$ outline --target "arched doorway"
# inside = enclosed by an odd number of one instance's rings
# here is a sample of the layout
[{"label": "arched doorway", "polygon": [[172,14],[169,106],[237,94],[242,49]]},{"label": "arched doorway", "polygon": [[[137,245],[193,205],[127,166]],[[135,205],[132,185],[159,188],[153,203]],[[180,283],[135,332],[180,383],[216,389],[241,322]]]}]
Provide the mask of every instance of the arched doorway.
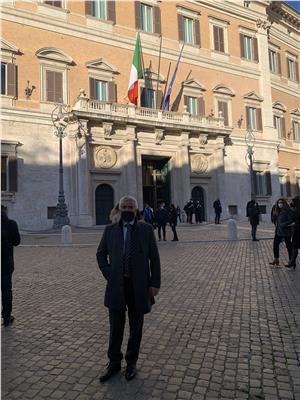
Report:
[{"label": "arched doorway", "polygon": [[198,186],[197,186],[192,189],[191,198],[195,201],[199,200],[200,204],[202,205],[201,212],[201,219],[202,221],[206,221],[206,211],[205,213],[206,207],[205,202],[204,191],[202,187]]},{"label": "arched doorway", "polygon": [[104,225],[110,223],[109,217],[110,213],[110,212],[114,206],[114,194],[113,190],[111,186],[107,184],[101,184],[96,188],[95,195],[95,199],[96,221],[96,225]]}]

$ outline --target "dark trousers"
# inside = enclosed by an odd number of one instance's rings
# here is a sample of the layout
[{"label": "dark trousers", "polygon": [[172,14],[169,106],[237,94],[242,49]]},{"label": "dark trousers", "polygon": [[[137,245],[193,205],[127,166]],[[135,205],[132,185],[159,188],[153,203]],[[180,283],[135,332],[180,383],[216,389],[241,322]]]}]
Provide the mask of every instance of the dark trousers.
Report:
[{"label": "dark trousers", "polygon": [[273,242],[273,248],[274,258],[279,258],[279,246],[282,240],[286,241],[285,242],[289,257],[289,259],[291,259],[292,253],[292,249],[291,236],[283,237],[276,234],[275,235]]},{"label": "dark trousers", "polygon": [[298,248],[292,248],[292,252],[290,260],[290,264],[293,265],[297,264],[296,263],[296,261],[298,254]]},{"label": "dark trousers", "polygon": [[220,216],[221,214],[217,212],[215,214],[215,224],[220,224]]},{"label": "dark trousers", "polygon": [[176,226],[175,224],[171,224],[171,228],[173,233],[173,240],[176,240],[177,242],[178,238],[176,230]]},{"label": "dark trousers", "polygon": [[[130,278],[124,278],[124,291],[129,321],[129,338],[127,346],[127,351],[125,357],[127,364],[131,365],[136,363],[138,359],[143,327],[144,314],[138,313],[136,309],[133,291],[133,287]],[[121,349],[123,339],[126,316],[126,311],[121,311],[109,309],[110,333],[109,341],[108,358],[112,364],[119,364],[123,357]]]},{"label": "dark trousers", "polygon": [[12,273],[8,274],[5,274],[1,275],[1,284],[2,304],[2,315],[3,319],[8,320],[9,320],[11,315],[12,309]]},{"label": "dark trousers", "polygon": [[201,213],[197,213],[199,212],[195,213],[195,217],[196,223],[201,223]]},{"label": "dark trousers", "polygon": [[161,239],[161,229],[163,233],[163,237],[164,241],[166,238],[166,224],[158,224],[158,236],[160,241]]},{"label": "dark trousers", "polygon": [[251,225],[252,228],[251,231],[252,238],[253,240],[256,239],[257,225]]},{"label": "dark trousers", "polygon": [[191,224],[194,222],[192,222],[193,216],[193,212],[189,212],[187,215],[187,222]]}]

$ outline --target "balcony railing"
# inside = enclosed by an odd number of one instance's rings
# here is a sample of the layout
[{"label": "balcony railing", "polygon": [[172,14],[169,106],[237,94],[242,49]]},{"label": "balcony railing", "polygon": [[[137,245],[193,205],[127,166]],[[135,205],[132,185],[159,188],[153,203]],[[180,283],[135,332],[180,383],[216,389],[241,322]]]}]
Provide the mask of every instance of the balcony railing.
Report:
[{"label": "balcony railing", "polygon": [[73,108],[75,111],[84,111],[90,113],[95,113],[95,116],[104,115],[113,118],[126,118],[126,120],[136,120],[141,122],[139,123],[145,123],[160,124],[171,127],[172,125],[179,126],[181,125],[183,128],[196,130],[202,128],[219,129],[217,130],[224,129],[228,130],[228,127],[224,127],[224,118],[206,117],[198,115],[193,115],[186,112],[181,112],[165,111],[156,109],[141,107],[136,107],[130,104],[125,104],[105,102],[89,99],[85,96],[81,94]]}]

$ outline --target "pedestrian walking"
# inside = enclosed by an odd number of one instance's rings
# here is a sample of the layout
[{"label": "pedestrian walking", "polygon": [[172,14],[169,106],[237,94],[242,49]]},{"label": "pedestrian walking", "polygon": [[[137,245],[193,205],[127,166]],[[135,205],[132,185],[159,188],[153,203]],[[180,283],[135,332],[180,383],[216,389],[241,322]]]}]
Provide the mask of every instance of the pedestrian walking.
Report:
[{"label": "pedestrian walking", "polygon": [[289,255],[289,260],[291,260],[292,254],[292,244],[291,240],[292,234],[292,229],[291,225],[293,222],[293,213],[286,200],[282,198],[280,198],[273,209],[272,221],[275,225],[275,233],[273,241],[273,251],[274,257],[273,261],[268,264],[273,265],[279,265],[279,247],[281,242],[284,241]]},{"label": "pedestrian walking", "polygon": [[13,298],[12,293],[12,276],[14,269],[14,247],[19,245],[21,241],[17,223],[13,220],[8,218],[7,213],[4,206],[1,206],[1,283],[2,305],[2,311],[3,325],[6,327],[11,324],[14,320],[14,316],[12,314],[12,302]]},{"label": "pedestrian walking", "polygon": [[152,225],[153,225],[154,217],[154,213],[152,208],[147,204],[145,204],[144,208],[141,213],[144,219],[144,221]]},{"label": "pedestrian walking", "polygon": [[163,240],[166,241],[166,225],[169,219],[169,217],[167,209],[165,207],[165,203],[161,203],[159,208],[156,211],[155,221],[157,225],[159,242],[160,240],[161,242],[161,230],[163,234]]},{"label": "pedestrian walking", "polygon": [[202,216],[202,206],[199,200],[198,199],[195,203],[194,209],[195,211],[195,218],[196,224],[199,223],[203,222],[202,221],[201,214]]},{"label": "pedestrian walking", "polygon": [[193,224],[192,220],[193,218],[194,208],[194,204],[193,199],[190,199],[186,204],[184,208],[185,211],[187,216],[187,223]]},{"label": "pedestrian walking", "polygon": [[179,206],[177,206],[176,209],[177,213],[177,217],[178,217],[180,224],[182,221],[181,214],[181,210]]},{"label": "pedestrian walking", "polygon": [[174,205],[175,204],[171,204],[169,212],[169,220],[171,228],[173,233],[173,237],[172,241],[178,241],[178,238],[176,230],[177,222],[177,210]]},{"label": "pedestrian walking", "polygon": [[123,356],[121,348],[124,332],[126,312],[127,310],[129,321],[129,338],[125,357],[127,365],[125,372],[125,378],[129,381],[135,377],[137,372],[136,364],[138,360],[143,328],[144,314],[149,313],[155,297],[158,293],[160,286],[160,259],[154,234],[153,229],[149,224],[137,220],[136,215],[138,207],[136,199],[130,196],[120,198],[119,205],[121,216],[120,222],[106,226],[97,251],[97,259],[100,270],[107,281],[104,304],[109,310],[110,334],[109,338],[108,355],[109,362],[103,374],[99,379],[102,383],[108,380],[120,370]]},{"label": "pedestrian walking", "polygon": [[251,230],[252,240],[255,241],[260,241],[256,238],[257,228],[258,224],[259,226],[259,217],[260,211],[258,203],[253,199],[247,203],[246,210],[246,215],[248,218],[251,225]]},{"label": "pedestrian walking", "polygon": [[214,201],[213,205],[215,212],[215,224],[220,224],[220,217],[222,212],[222,208],[221,203],[219,198],[218,198]]},{"label": "pedestrian walking", "polygon": [[290,206],[293,212],[293,222],[291,226],[292,230],[292,251],[290,260],[286,267],[295,269],[296,267],[296,261],[298,254],[298,250],[300,247],[300,197],[296,197],[291,200]]}]

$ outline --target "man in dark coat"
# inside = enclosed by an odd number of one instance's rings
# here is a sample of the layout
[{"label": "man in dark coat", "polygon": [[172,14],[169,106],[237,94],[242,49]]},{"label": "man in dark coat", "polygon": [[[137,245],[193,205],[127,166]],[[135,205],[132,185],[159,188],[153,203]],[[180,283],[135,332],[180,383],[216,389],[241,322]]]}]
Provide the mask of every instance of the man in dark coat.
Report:
[{"label": "man in dark coat", "polygon": [[215,212],[215,224],[220,224],[220,217],[222,212],[222,208],[221,203],[219,198],[218,198],[214,201],[213,205]]},{"label": "man in dark coat", "polygon": [[157,224],[159,241],[161,241],[161,229],[163,233],[163,240],[166,241],[166,226],[169,219],[169,215],[164,203],[161,203],[159,208],[156,211],[155,221]]},{"label": "man in dark coat", "polygon": [[121,368],[121,361],[123,357],[121,350],[124,331],[126,309],[128,312],[130,331],[125,359],[127,363],[125,374],[127,380],[133,379],[136,374],[136,363],[138,359],[144,318],[144,314],[149,313],[155,297],[158,293],[160,286],[160,259],[152,226],[144,222],[137,220],[136,215],[138,207],[136,199],[130,196],[126,196],[120,199],[119,206],[121,214],[121,220],[106,227],[99,245],[97,253],[97,259],[100,270],[107,281],[104,304],[109,310],[110,332],[108,354],[109,362],[104,373],[100,378],[100,382],[105,382],[118,372]]},{"label": "man in dark coat", "polygon": [[253,199],[247,203],[246,210],[246,215],[248,218],[252,228],[251,233],[253,242],[254,241],[259,241],[256,237],[257,227],[259,224],[259,217],[260,211],[258,203]]},{"label": "man in dark coat", "polygon": [[20,245],[20,236],[17,223],[15,221],[8,218],[5,208],[1,205],[1,282],[2,304],[2,315],[4,326],[8,326],[14,321],[14,317],[11,315],[12,311],[12,275],[14,270],[14,266],[13,247]]}]

